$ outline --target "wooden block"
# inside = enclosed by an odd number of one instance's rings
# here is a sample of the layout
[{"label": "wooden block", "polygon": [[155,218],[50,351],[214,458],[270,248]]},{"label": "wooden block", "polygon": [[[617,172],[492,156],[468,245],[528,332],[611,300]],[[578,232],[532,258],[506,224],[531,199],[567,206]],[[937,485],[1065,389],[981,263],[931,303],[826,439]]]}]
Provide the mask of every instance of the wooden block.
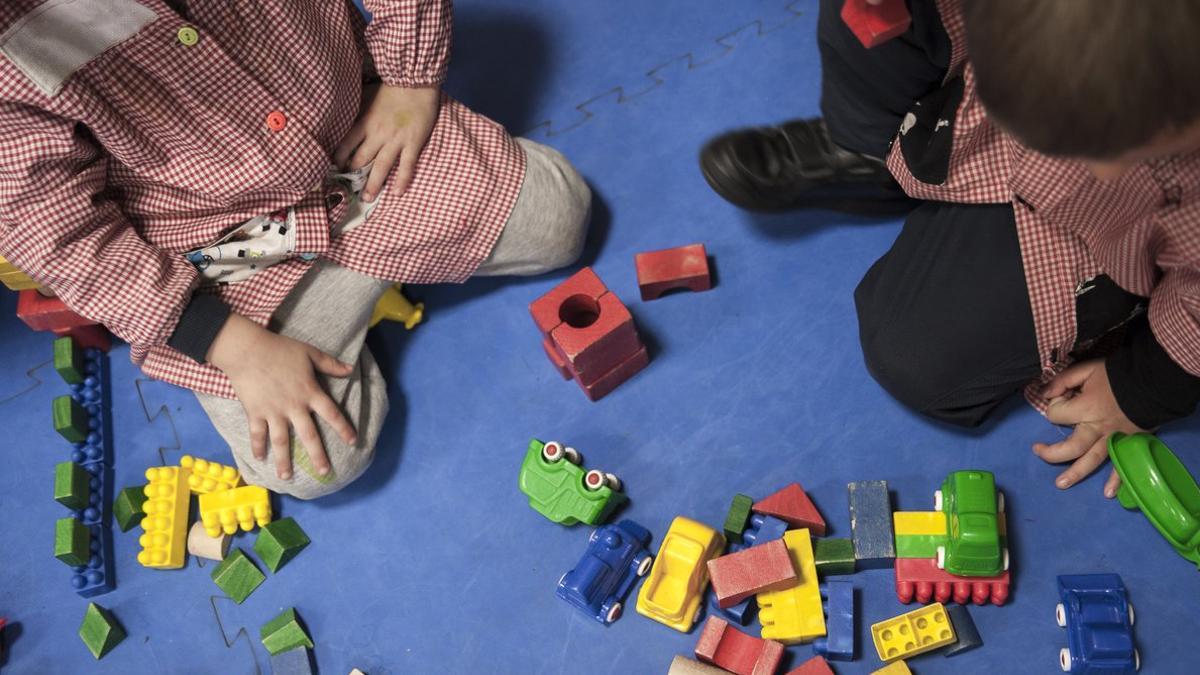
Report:
[{"label": "wooden block", "polygon": [[81,511],[89,506],[90,490],[90,474],[81,466],[74,462],[66,461],[55,465],[54,494],[54,499],[67,508],[76,511]]},{"label": "wooden block", "polygon": [[73,327],[68,329],[56,329],[51,332],[60,337],[67,336],[72,338],[81,349],[96,349],[105,353],[110,351],[112,343],[112,336],[104,326],[97,324]]},{"label": "wooden block", "polygon": [[617,366],[611,371],[590,384],[579,383],[589,400],[596,401],[611,393],[616,388],[645,368],[649,362],[648,351],[643,347],[628,359]]},{"label": "wooden block", "polygon": [[694,244],[674,248],[635,254],[635,265],[642,301],[648,301],[656,299],[669,290],[684,288],[697,292],[709,290],[712,285],[706,250],[703,244]]},{"label": "wooden block", "polygon": [[728,542],[732,544],[742,544],[742,535],[747,525],[753,504],[752,498],[746,495],[740,494],[735,495],[729,508],[723,528]]},{"label": "wooden block", "polygon": [[89,603],[82,623],[79,629],[80,638],[97,660],[103,657],[126,637],[125,632],[110,612],[95,603]]},{"label": "wooden block", "polygon": [[773,675],[777,670],[783,655],[784,648],[782,644],[769,640],[764,640],[741,632],[719,617],[711,616],[707,619],[695,649],[695,656],[701,661],[712,664],[737,675]]},{"label": "wooden block", "polygon": [[753,595],[784,589],[792,585],[797,576],[786,546],[782,540],[774,540],[741,551],[716,558],[707,562],[711,582],[720,607],[729,607]]},{"label": "wooden block", "polygon": [[807,528],[813,536],[824,536],[826,529],[825,521],[799,483],[793,483],[753,504],[753,511],[781,519],[794,528]]},{"label": "wooden block", "polygon": [[260,630],[260,638],[264,646],[271,655],[273,655],[302,646],[309,648],[313,648],[313,642],[299,622],[299,618],[294,608],[289,608],[265,625]]},{"label": "wooden block", "polygon": [[55,557],[69,566],[74,567],[87,566],[90,556],[90,531],[80,521],[73,517],[67,517],[55,521]]},{"label": "wooden block", "polygon": [[904,0],[884,0],[878,4],[871,4],[864,0],[845,0],[841,13],[841,17],[843,21],[864,47],[873,48],[905,33],[911,24],[911,16]]},{"label": "wooden block", "polygon": [[32,329],[36,331],[44,331],[67,330],[83,326],[94,325],[96,322],[87,319],[70,310],[61,300],[55,297],[46,297],[34,290],[23,290],[18,292],[17,316]]},{"label": "wooden block", "polygon": [[310,651],[304,647],[298,647],[270,656],[271,671],[272,675],[310,675],[314,673]]},{"label": "wooden block", "polygon": [[834,673],[825,659],[820,656],[816,656],[801,664],[800,666],[788,672],[786,675],[834,675]]},{"label": "wooden block", "polygon": [[126,532],[138,524],[145,515],[144,506],[147,499],[145,492],[145,486],[128,487],[123,489],[118,493],[113,505],[113,514],[122,532]]},{"label": "wooden block", "polygon": [[566,380],[573,379],[574,376],[570,369],[569,364],[565,361],[565,357],[556,350],[548,337],[543,339],[542,344],[547,357],[560,375]]},{"label": "wooden block", "polygon": [[240,549],[235,549],[212,571],[211,578],[235,603],[240,604],[265,580],[265,576]]},{"label": "wooden block", "polygon": [[188,534],[187,549],[188,553],[195,556],[217,561],[223,561],[228,551],[232,537],[222,532],[218,537],[209,536],[201,522],[197,520],[191,527]]},{"label": "wooden block", "polygon": [[727,675],[728,671],[693,660],[681,655],[676,655],[673,659],[669,668],[667,675]]},{"label": "wooden block", "polygon": [[814,557],[817,573],[821,576],[845,575],[854,573],[856,564],[852,540],[845,538],[820,538],[813,540]]},{"label": "wooden block", "polygon": [[848,484],[849,501],[852,538],[857,566],[864,569],[892,566],[896,556],[892,514],[888,490],[887,481],[860,481]]},{"label": "wooden block", "polygon": [[53,343],[53,354],[54,368],[67,384],[80,384],[84,382],[85,377],[83,349],[77,346],[75,342],[70,336],[55,339]]},{"label": "wooden block", "polygon": [[590,267],[585,267],[530,304],[530,312],[538,328],[544,336],[548,336],[552,330],[563,322],[559,312],[562,306],[569,298],[579,295],[597,300],[609,290]]},{"label": "wooden block", "polygon": [[55,429],[63,438],[72,443],[82,443],[86,441],[89,429],[87,411],[69,395],[62,395],[52,400],[52,416]]},{"label": "wooden block", "polygon": [[288,517],[269,523],[261,528],[254,545],[254,550],[272,573],[277,573],[281,567],[296,556],[309,544],[310,540],[293,518]]},{"label": "wooden block", "polygon": [[943,652],[943,656],[950,657],[974,649],[983,645],[980,635],[967,607],[960,605],[954,605],[947,608],[947,612],[954,630],[956,642],[946,648]]},{"label": "wooden block", "polygon": [[610,292],[595,300],[582,296],[569,297],[560,312],[564,318],[562,323],[551,331],[550,339],[569,365],[571,370],[582,383],[589,384],[610,371],[643,348],[629,311],[616,295]]}]

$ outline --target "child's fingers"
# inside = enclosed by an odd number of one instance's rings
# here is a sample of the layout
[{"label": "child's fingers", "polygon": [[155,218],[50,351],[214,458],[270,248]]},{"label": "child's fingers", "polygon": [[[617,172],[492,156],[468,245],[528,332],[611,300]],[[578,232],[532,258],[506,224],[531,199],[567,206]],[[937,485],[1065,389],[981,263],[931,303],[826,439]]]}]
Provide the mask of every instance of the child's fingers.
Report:
[{"label": "child's fingers", "polygon": [[1090,364],[1076,364],[1064,370],[1049,381],[1043,389],[1042,396],[1047,399],[1053,399],[1062,396],[1070,390],[1080,388],[1088,378],[1091,372]]},{"label": "child's fingers", "polygon": [[[402,148],[401,144],[389,144],[382,148],[376,158],[366,185],[363,191],[363,198],[367,203],[372,202],[382,189],[394,165],[401,154]],[[401,185],[398,179],[392,190],[398,190],[401,194],[408,185]]]},{"label": "child's fingers", "polygon": [[1068,438],[1060,442],[1052,444],[1034,443],[1033,452],[1048,463],[1060,463],[1076,459],[1085,453],[1100,437],[1099,432],[1086,425],[1079,425]]},{"label": "child's fingers", "polygon": [[357,148],[348,167],[351,170],[357,170],[371,163],[379,153],[380,149],[384,146],[384,141],[381,135],[377,135],[371,136],[367,136]]},{"label": "child's fingers", "polygon": [[1069,398],[1063,397],[1053,398],[1049,401],[1045,413],[1046,419],[1054,423],[1065,425],[1076,424],[1093,419],[1095,415],[1096,398],[1085,393]]},{"label": "child's fingers", "polygon": [[266,420],[260,417],[255,417],[249,421],[249,427],[251,447],[252,453],[255,458],[261,461],[266,459],[267,455],[267,446],[268,426]]},{"label": "child's fingers", "polygon": [[292,423],[295,430],[296,436],[308,453],[314,468],[320,476],[329,472],[329,464],[325,450],[319,434],[310,414],[306,411],[292,419]]},{"label": "child's fingers", "polygon": [[330,376],[342,378],[348,376],[353,370],[353,366],[340,361],[332,356],[312,346],[309,353],[310,359],[315,369],[319,372]]},{"label": "child's fingers", "polygon": [[1102,436],[1087,451],[1056,479],[1056,486],[1061,489],[1067,489],[1092,473],[1107,459],[1107,444]]},{"label": "child's fingers", "polygon": [[1104,497],[1111,499],[1115,497],[1121,485],[1121,480],[1119,475],[1114,468],[1104,486]]},{"label": "child's fingers", "polygon": [[283,417],[274,417],[269,422],[271,443],[278,477],[283,480],[291,479],[290,434],[288,420]]},{"label": "child's fingers", "polygon": [[344,167],[354,151],[362,142],[366,136],[365,127],[360,120],[351,129],[336,149],[333,158],[334,165],[338,167]]},{"label": "child's fingers", "polygon": [[416,165],[420,155],[421,147],[405,147],[402,155],[399,159],[394,186],[403,193],[410,186],[415,175]]},{"label": "child's fingers", "polygon": [[357,444],[357,437],[354,427],[346,418],[338,406],[326,395],[322,394],[311,403],[312,410],[328,423],[344,442],[349,445]]}]

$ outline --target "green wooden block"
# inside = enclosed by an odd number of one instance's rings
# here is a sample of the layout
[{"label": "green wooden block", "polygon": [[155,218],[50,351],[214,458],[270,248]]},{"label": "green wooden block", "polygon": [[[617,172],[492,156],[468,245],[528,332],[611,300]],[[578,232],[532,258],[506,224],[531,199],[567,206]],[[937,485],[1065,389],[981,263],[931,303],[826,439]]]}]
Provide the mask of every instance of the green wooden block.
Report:
[{"label": "green wooden block", "polygon": [[68,394],[54,398],[52,405],[53,409],[53,420],[55,428],[65,439],[73,443],[78,443],[86,440],[88,433],[88,418],[86,410]]},{"label": "green wooden block", "polygon": [[240,604],[265,580],[265,576],[240,549],[234,549],[214,570],[211,575],[213,580],[235,603]]},{"label": "green wooden block", "polygon": [[262,627],[260,631],[260,637],[263,644],[270,654],[273,655],[302,646],[310,648],[314,646],[312,641],[299,622],[299,618],[294,608],[290,608]]},{"label": "green wooden block", "polygon": [[53,352],[54,368],[67,384],[81,384],[85,378],[83,350],[77,346],[72,338],[67,335],[56,339],[53,344]]},{"label": "green wooden block", "polygon": [[96,659],[100,659],[110,651],[126,637],[126,633],[109,611],[95,603],[89,603],[82,623],[79,630],[80,637]]},{"label": "green wooden block", "polygon": [[813,553],[817,571],[819,576],[854,574],[856,565],[853,544],[852,540],[847,538],[813,538]]},{"label": "green wooden block", "polygon": [[145,516],[144,505],[147,500],[144,490],[144,486],[128,487],[121,490],[114,501],[113,508],[113,514],[122,532],[126,532],[139,523]]},{"label": "green wooden block", "polygon": [[728,542],[739,544],[743,543],[742,536],[748,521],[753,504],[753,498],[742,494],[738,494],[732,499],[723,528]]},{"label": "green wooden block", "polygon": [[74,462],[66,461],[55,465],[54,496],[55,500],[72,510],[81,511],[88,506],[90,494],[90,474],[81,466]]},{"label": "green wooden block", "polygon": [[254,544],[254,550],[271,572],[275,573],[309,544],[310,540],[293,518],[289,517],[274,521],[261,528]]},{"label": "green wooden block", "polygon": [[55,530],[55,557],[68,565],[73,567],[86,565],[90,558],[90,530],[74,517],[66,517],[56,521]]}]

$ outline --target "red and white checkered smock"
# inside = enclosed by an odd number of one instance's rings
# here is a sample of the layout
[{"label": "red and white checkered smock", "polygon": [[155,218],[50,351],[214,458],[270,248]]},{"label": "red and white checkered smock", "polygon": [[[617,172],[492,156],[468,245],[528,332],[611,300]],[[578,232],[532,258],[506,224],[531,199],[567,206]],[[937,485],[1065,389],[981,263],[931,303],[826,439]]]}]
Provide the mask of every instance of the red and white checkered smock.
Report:
[{"label": "red and white checkered smock", "polygon": [[[948,79],[963,74],[964,93],[955,117],[947,178],[943,184],[923,183],[912,175],[897,142],[888,157],[888,166],[908,194],[921,199],[963,203],[1013,203],[1045,381],[1066,366],[1076,338],[1076,288],[1084,281],[1103,272],[1128,292],[1149,298],[1149,324],[1155,338],[1173,360],[1191,374],[1200,376],[1200,152],[1142,163],[1117,180],[1106,182],[1096,179],[1081,163],[1042,155],[1024,147],[989,120],[975,92],[973,68],[966,58],[964,25],[960,0],[938,0],[938,7],[953,48]],[[1036,406],[1042,407],[1035,382],[1025,393]]]},{"label": "red and white checkered smock", "polygon": [[[365,0],[374,20],[367,26],[350,0],[240,2],[189,0],[187,20],[162,0],[115,0],[102,9],[133,5],[130,13],[154,12],[151,21],[79,67],[54,95],[47,94],[11,60],[0,54],[0,254],[53,290],[75,311],[103,324],[131,344],[131,357],[148,375],[209,394],[233,398],[231,384],[217,368],[196,363],[165,345],[198,283],[197,272],[181,253],[212,243],[232,227],[258,215],[294,206],[297,217],[297,253],[316,254],[361,273],[405,283],[464,281],[490,253],[514,205],[524,177],[524,154],[503,128],[446,96],[410,188],[401,196],[385,190],[371,221],[331,241],[329,224],[340,219],[345,205],[327,207],[328,188],[322,184],[334,150],[357,118],[364,74],[374,69],[386,84],[410,87],[439,85],[444,79],[451,45],[451,0]],[[236,312],[264,325],[312,263],[298,257],[264,269],[249,281],[213,290]],[[1,35],[63,0],[6,0],[0,10]]]}]

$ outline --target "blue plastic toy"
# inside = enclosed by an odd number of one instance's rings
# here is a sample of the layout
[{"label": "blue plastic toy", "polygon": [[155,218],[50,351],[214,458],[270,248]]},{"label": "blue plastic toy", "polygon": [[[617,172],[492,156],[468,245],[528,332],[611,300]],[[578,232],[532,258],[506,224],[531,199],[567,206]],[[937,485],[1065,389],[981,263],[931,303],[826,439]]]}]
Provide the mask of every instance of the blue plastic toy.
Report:
[{"label": "blue plastic toy", "polygon": [[1058,575],[1057,583],[1061,601],[1056,608],[1057,625],[1067,628],[1069,646],[1060,650],[1060,665],[1063,671],[1078,674],[1105,675],[1136,672],[1140,667],[1140,657],[1135,646],[1133,633],[1134,611],[1126,596],[1126,590],[1120,577],[1116,574]]},{"label": "blue plastic toy", "polygon": [[820,590],[826,601],[826,620],[827,636],[815,638],[812,644],[813,653],[831,660],[844,661],[852,661],[854,657],[856,632],[854,606],[854,585],[848,581],[829,581],[821,585]]},{"label": "blue plastic toy", "polygon": [[603,624],[608,625],[620,617],[624,601],[637,580],[650,570],[653,558],[648,551],[651,535],[647,529],[630,520],[623,520],[616,524],[600,527],[592,532],[586,552],[577,565],[560,578],[556,592],[557,596],[590,615]]}]

